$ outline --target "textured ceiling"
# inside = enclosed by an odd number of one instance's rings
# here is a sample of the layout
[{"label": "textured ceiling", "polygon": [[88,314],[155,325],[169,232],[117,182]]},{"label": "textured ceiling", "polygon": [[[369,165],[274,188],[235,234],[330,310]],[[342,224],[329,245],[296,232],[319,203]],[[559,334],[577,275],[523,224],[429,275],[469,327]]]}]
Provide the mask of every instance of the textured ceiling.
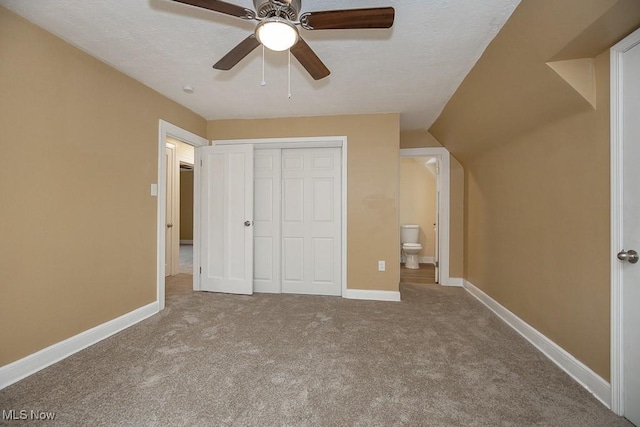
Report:
[{"label": "textured ceiling", "polygon": [[[521,0],[302,0],[302,11],[392,6],[397,10],[395,24],[391,30],[355,30],[301,31],[302,36],[331,71],[331,76],[315,82],[292,56],[291,99],[287,97],[287,52],[265,51],[266,86],[262,87],[262,48],[257,49],[230,71],[216,71],[211,66],[254,30],[255,22],[242,20],[167,0],[0,0],[2,5],[208,119],[257,118],[397,112],[401,114],[401,129],[426,129],[433,123],[466,75]],[[226,0],[231,3],[253,9],[253,0]],[[186,84],[196,89],[192,95],[182,91]]]}]

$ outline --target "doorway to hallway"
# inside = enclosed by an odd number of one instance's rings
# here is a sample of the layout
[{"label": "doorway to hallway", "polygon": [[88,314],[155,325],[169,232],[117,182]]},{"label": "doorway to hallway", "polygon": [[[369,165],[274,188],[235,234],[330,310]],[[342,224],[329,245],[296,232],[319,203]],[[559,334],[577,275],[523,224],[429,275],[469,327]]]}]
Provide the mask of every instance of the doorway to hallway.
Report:
[{"label": "doorway to hallway", "polygon": [[[175,165],[168,168],[167,153],[167,142],[177,147],[180,143],[192,147],[196,150],[209,144],[207,140],[192,133],[163,120],[159,120],[158,149],[158,173],[157,184],[152,184],[152,195],[156,194],[158,198],[157,205],[157,296],[160,311],[165,308],[166,283],[165,278],[169,269],[168,274],[175,274],[179,267],[179,243],[180,239],[179,228],[179,200],[177,191],[167,191],[167,174],[174,174],[175,182],[174,188],[178,187],[180,161],[184,162],[185,155],[177,153]],[[172,203],[174,214],[167,222],[167,211],[168,203]],[[167,260],[167,251],[172,251],[171,261],[172,265],[171,270],[166,266]],[[173,238],[169,248],[167,242],[167,230],[171,230]],[[194,218],[194,236],[198,231],[198,220]],[[194,181],[194,194],[197,194],[198,183]],[[197,281],[197,275],[192,278],[194,288]],[[197,248],[193,254],[194,260],[198,258]],[[198,198],[194,197],[194,205],[198,205]],[[194,206],[194,215],[197,210]]]}]

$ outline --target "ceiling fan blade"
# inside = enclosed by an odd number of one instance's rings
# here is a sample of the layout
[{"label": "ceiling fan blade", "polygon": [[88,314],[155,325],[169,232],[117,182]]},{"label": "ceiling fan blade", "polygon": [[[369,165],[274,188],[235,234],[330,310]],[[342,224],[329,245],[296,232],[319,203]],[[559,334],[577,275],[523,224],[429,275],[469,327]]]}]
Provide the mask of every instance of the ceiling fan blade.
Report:
[{"label": "ceiling fan blade", "polygon": [[251,20],[255,19],[256,16],[254,11],[232,4],[217,0],[173,0],[173,1],[206,9],[244,19]]},{"label": "ceiling fan blade", "polygon": [[382,28],[390,28],[393,24],[395,15],[395,11],[393,7],[386,7],[382,8],[353,9],[312,12],[303,13],[300,17],[300,22],[302,27],[308,30],[341,29],[359,29]]},{"label": "ceiling fan blade", "polygon": [[251,34],[229,52],[213,66],[214,69],[223,70],[229,70],[260,45],[260,42],[256,39],[254,34]]},{"label": "ceiling fan blade", "polygon": [[290,51],[300,63],[316,81],[328,76],[330,72],[328,69],[315,53],[303,39],[299,38],[298,42],[294,46],[290,48]]}]

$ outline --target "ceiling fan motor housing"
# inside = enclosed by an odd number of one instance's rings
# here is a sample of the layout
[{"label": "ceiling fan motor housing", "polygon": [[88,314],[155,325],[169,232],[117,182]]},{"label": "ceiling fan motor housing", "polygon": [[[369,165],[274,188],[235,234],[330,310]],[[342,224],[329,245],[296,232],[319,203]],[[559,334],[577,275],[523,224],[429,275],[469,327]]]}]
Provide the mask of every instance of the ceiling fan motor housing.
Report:
[{"label": "ceiling fan motor housing", "polygon": [[261,18],[267,18],[277,16],[286,17],[288,20],[293,21],[297,20],[301,5],[301,0],[254,0],[254,5],[257,12],[257,16]]}]

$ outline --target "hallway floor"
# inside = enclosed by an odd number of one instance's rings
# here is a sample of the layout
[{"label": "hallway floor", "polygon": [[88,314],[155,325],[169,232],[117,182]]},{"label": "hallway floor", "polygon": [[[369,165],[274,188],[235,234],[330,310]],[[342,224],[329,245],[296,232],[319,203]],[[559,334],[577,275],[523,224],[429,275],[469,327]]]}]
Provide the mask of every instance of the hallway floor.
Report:
[{"label": "hallway floor", "polygon": [[186,274],[193,274],[193,244],[181,244],[180,247],[179,273]]}]

